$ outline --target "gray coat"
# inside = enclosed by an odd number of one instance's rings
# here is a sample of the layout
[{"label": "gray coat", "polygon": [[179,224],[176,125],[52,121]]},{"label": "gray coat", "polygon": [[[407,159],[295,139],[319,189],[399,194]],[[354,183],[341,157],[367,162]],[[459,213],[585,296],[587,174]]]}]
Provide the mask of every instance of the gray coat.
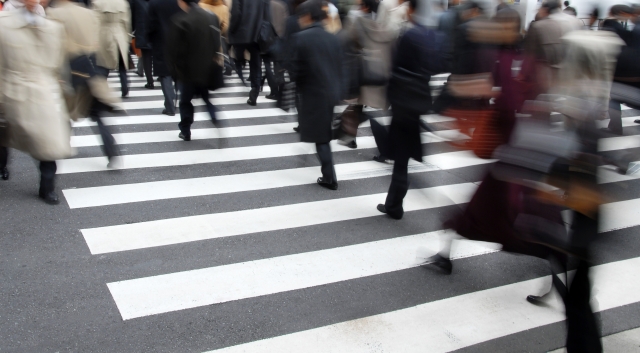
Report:
[{"label": "gray coat", "polygon": [[300,98],[300,108],[298,116],[299,122],[301,141],[315,143],[329,143],[332,138],[332,130],[333,110],[341,96],[341,46],[336,36],[325,31],[321,24],[317,23],[294,34],[295,40],[295,56],[292,73]]}]

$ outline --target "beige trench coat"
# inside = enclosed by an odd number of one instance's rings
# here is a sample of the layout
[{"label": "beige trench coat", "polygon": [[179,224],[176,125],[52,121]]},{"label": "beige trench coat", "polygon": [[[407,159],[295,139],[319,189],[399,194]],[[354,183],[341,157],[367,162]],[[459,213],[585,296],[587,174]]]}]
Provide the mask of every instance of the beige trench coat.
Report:
[{"label": "beige trench coat", "polygon": [[52,161],[69,157],[74,154],[70,144],[71,127],[69,118],[59,93],[60,89],[59,79],[64,55],[62,40],[63,28],[55,22],[40,18],[41,22],[37,27],[30,26],[21,12],[0,13],[0,104],[8,124],[8,136],[5,144],[9,147],[24,151],[40,161]]},{"label": "beige trench coat", "polygon": [[119,63],[119,58],[122,57],[124,64],[128,69],[128,55],[132,37],[129,35],[131,32],[131,16],[129,4],[126,0],[93,0],[92,5],[93,9],[97,12],[100,20],[99,48],[97,54],[97,65],[112,70],[117,68]]},{"label": "beige trench coat", "polygon": [[[356,17],[350,19],[342,34],[349,45],[356,49],[363,49],[364,52],[382,59],[390,75],[392,62],[392,50],[398,37],[398,32],[384,27],[379,23],[370,18],[360,17]],[[362,86],[360,89],[360,95],[357,103],[371,107],[385,110],[389,108],[386,91],[386,86]]]}]

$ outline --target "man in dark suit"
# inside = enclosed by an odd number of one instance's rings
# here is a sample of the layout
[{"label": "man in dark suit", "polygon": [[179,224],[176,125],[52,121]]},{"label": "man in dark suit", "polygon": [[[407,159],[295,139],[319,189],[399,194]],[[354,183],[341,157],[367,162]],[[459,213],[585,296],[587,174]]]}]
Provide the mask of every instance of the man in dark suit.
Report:
[{"label": "man in dark suit", "polygon": [[318,178],[317,183],[325,188],[336,190],[338,185],[329,144],[332,138],[332,129],[333,111],[341,96],[341,47],[337,37],[325,31],[320,22],[323,16],[320,1],[309,0],[298,7],[297,12],[302,30],[294,35],[295,39],[294,50],[295,56],[291,73],[297,87],[300,98],[299,123],[299,130],[302,142],[315,143],[317,151],[321,164],[322,177]]},{"label": "man in dark suit", "polygon": [[168,49],[165,45],[166,43],[166,35],[168,31],[170,20],[174,15],[182,11],[178,5],[177,0],[150,0],[148,5],[147,32],[147,37],[150,42],[152,47],[153,63],[153,71],[155,75],[159,77],[163,93],[165,98],[163,114],[171,116],[175,116],[175,91],[173,82],[166,64],[165,56]]},{"label": "man in dark suit", "polygon": [[247,103],[252,106],[255,106],[260,89],[262,72],[261,65],[260,49],[258,45],[258,39],[265,13],[269,14],[269,0],[233,0],[231,11],[231,15],[228,39],[230,44],[237,48],[236,53],[243,53],[247,50],[250,54],[250,75],[251,89]]},{"label": "man in dark suit", "polygon": [[[389,136],[389,156],[395,160],[394,164],[392,178],[385,204],[378,204],[377,209],[395,219],[401,219],[404,213],[403,202],[409,187],[408,176],[408,163],[410,158],[422,162],[422,147],[420,133],[420,115],[428,112],[431,107],[431,96],[429,82],[432,74],[439,72],[442,65],[443,52],[437,52],[436,37],[435,32],[413,21],[414,26],[399,39],[392,67],[392,76],[390,80],[388,92],[390,102],[393,108]],[[409,18],[416,10],[418,0],[409,0]]]},{"label": "man in dark suit", "polygon": [[[167,47],[172,49],[166,55],[168,68],[171,73],[178,81],[181,93],[180,102],[180,112],[181,120],[179,124],[180,132],[179,137],[185,141],[191,141],[191,132],[190,127],[194,120],[194,108],[191,101],[195,96],[199,96],[204,100],[213,122],[216,122],[215,107],[209,102],[209,89],[214,89],[216,83],[221,84],[223,60],[221,46],[220,24],[217,16],[199,7],[196,0],[177,0],[182,11],[172,18],[168,31],[167,42]],[[217,82],[212,82],[212,78],[217,74]]]},{"label": "man in dark suit", "polygon": [[145,76],[147,80],[147,84],[144,87],[148,89],[154,89],[154,82],[152,74],[152,54],[151,45],[148,40],[146,30],[146,25],[148,14],[148,4],[149,0],[130,0],[130,5],[132,17],[132,29],[135,34],[135,45],[137,49],[140,49],[142,55],[141,60],[138,64],[137,71],[138,76]]}]

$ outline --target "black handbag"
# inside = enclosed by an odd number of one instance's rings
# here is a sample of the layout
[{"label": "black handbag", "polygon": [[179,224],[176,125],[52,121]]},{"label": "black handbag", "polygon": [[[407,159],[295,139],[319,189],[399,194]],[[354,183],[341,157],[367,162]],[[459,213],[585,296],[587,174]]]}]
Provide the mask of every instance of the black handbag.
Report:
[{"label": "black handbag", "polygon": [[261,54],[265,55],[269,54],[276,41],[278,37],[271,23],[270,4],[268,1],[263,1],[265,4],[265,9],[263,12],[263,17],[257,40]]}]

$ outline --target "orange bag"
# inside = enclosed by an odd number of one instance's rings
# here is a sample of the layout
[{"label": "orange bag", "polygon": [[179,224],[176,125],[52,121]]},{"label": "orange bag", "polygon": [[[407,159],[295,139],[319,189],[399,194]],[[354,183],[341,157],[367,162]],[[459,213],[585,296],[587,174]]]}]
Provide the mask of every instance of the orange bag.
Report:
[{"label": "orange bag", "polygon": [[464,109],[448,109],[443,115],[455,118],[456,120],[458,129],[463,133],[472,137],[471,140],[463,143],[451,143],[455,146],[472,150],[479,158],[490,159],[495,149],[500,145],[505,143],[506,139],[500,131],[498,124],[498,116],[497,112],[491,109],[466,110]]}]

